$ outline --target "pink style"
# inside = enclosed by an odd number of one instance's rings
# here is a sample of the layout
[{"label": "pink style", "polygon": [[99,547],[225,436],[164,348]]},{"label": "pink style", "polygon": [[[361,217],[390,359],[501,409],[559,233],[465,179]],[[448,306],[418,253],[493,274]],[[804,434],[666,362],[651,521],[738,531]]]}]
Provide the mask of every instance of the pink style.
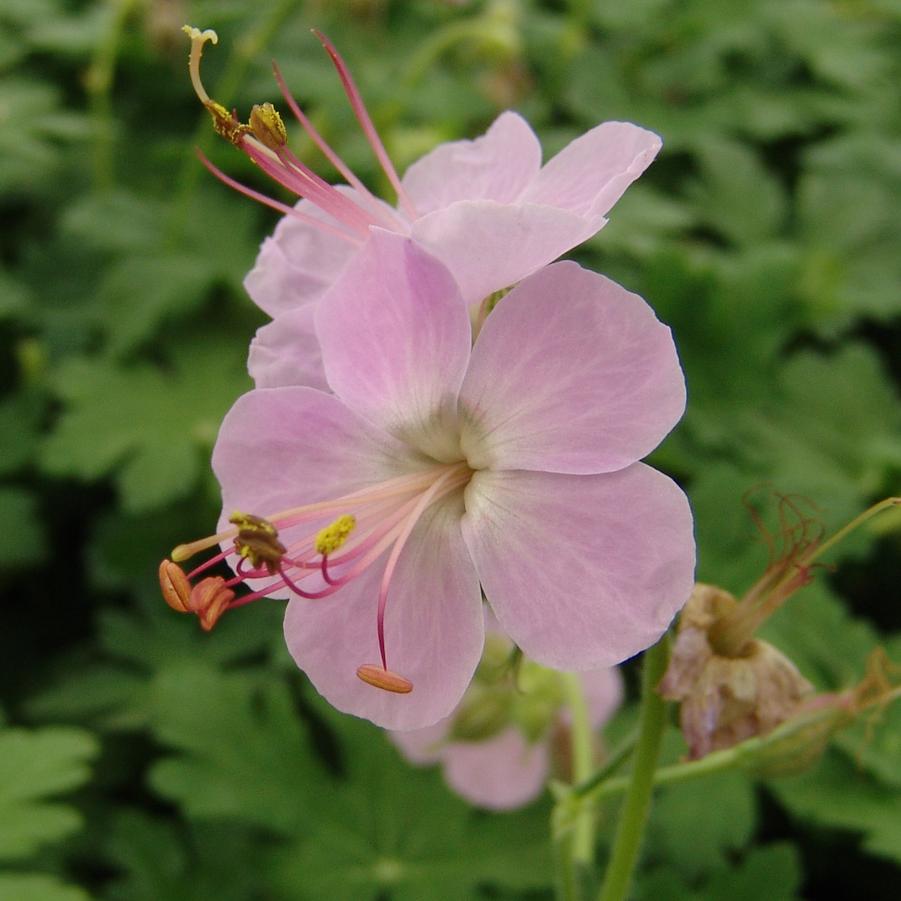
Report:
[{"label": "pink style", "polygon": [[573,263],[554,263],[520,282],[489,315],[474,345],[468,309],[447,266],[406,237],[376,227],[317,308],[316,324],[329,393],[292,384],[255,389],[238,400],[223,422],[212,460],[223,494],[222,532],[173,551],[176,562],[220,544],[222,552],[187,576],[194,580],[212,561],[227,559],[234,578],[206,577],[192,589],[180,583],[184,609],[215,614],[263,596],[288,599],[285,638],[296,663],[334,707],[396,730],[423,728],[447,716],[459,702],[480,659],[484,640],[482,589],[504,632],[533,660],[557,669],[584,670],[617,664],[657,641],[692,590],[694,562],[692,519],[685,494],[668,478],[638,461],[657,445],[683,414],[686,390],[670,332],[641,298]]}]

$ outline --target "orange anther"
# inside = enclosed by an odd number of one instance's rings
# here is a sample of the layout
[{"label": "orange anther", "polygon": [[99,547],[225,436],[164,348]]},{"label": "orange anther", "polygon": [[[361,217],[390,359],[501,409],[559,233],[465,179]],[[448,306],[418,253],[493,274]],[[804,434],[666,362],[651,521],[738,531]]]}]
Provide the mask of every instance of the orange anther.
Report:
[{"label": "orange anther", "polygon": [[159,579],[163,598],[170,607],[180,613],[191,612],[190,599],[192,591],[190,583],[182,568],[168,559],[164,559],[159,566]]},{"label": "orange anther", "polygon": [[401,694],[411,693],[414,684],[404,677],[378,665],[370,664],[365,664],[358,667],[356,673],[359,679],[368,684],[386,691]]},{"label": "orange anther", "polygon": [[225,581],[221,576],[206,577],[195,586],[191,592],[189,603],[191,610],[197,614],[202,628],[206,631],[210,631],[235,597],[235,593],[225,585]]}]

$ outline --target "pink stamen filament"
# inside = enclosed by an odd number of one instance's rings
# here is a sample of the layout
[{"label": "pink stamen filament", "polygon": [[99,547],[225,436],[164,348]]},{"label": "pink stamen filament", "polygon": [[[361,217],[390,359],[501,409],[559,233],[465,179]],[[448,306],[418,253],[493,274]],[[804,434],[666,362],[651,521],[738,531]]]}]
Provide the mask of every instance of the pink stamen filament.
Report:
[{"label": "pink stamen filament", "polygon": [[343,59],[329,39],[317,29],[312,30],[322,44],[334,64],[357,119],[377,159],[397,194],[399,205],[410,218],[417,218],[416,210],[403,188],[400,180],[394,167],[367,111],[361,95]]},{"label": "pink stamen filament", "polygon": [[435,483],[423,493],[418,502],[403,524],[403,529],[393,547],[384,571],[379,591],[377,618],[377,629],[380,655],[383,669],[387,670],[384,630],[384,619],[390,582],[399,557],[418,520],[433,500],[455,487],[457,483],[453,480],[454,470],[450,470],[437,479]]},{"label": "pink stamen filament", "polygon": [[[359,506],[415,493],[427,487],[448,468],[446,464],[429,469],[393,478],[369,488],[364,488],[332,500],[317,502],[283,510],[267,516],[268,521],[280,529],[286,529],[297,524],[325,517],[331,514],[340,513]],[[234,526],[210,536],[173,548],[172,557],[176,562],[188,559],[195,554],[213,547],[221,542],[235,537],[239,530]],[[450,468],[459,469],[459,463]]]},{"label": "pink stamen filament", "polygon": [[366,186],[353,172],[340,156],[330,147],[303,111],[290,91],[277,64],[273,61],[272,66],[277,83],[284,99],[302,127],[323,154],[348,183],[367,199],[370,211],[391,228],[401,223],[394,216],[390,222],[386,210],[380,205],[378,200]]},{"label": "pink stamen filament", "polygon": [[[278,569],[278,578],[261,588],[233,600],[228,607],[235,608],[268,596],[273,592],[286,587],[301,599],[316,600],[328,597],[361,575],[391,547],[381,582],[377,607],[377,631],[382,667],[387,670],[384,627],[389,587],[401,553],[421,516],[432,503],[466,483],[470,474],[464,466],[458,464],[450,467],[441,467],[436,478],[433,469],[431,482],[411,498],[400,500],[410,492],[386,491],[363,492],[364,499],[375,497],[381,501],[365,513],[358,522],[359,536],[346,550],[329,560],[323,555],[318,564],[308,557],[314,553],[316,533],[312,533],[292,544],[292,554],[283,557]],[[242,559],[235,565],[236,575],[225,583],[228,588],[251,579],[263,578],[269,574],[267,567],[248,568],[246,561]],[[319,571],[327,586],[315,591],[304,590],[298,583]],[[215,555],[212,562],[217,562],[237,552],[233,550]],[[327,511],[319,509],[316,518],[322,519]],[[330,568],[344,570],[339,575],[328,572]],[[403,477],[393,482],[411,482],[410,477]],[[206,569],[212,563],[208,560],[198,571]]]},{"label": "pink stamen filament", "polygon": [[246,186],[229,176],[209,161],[198,148],[196,152],[201,162],[215,177],[234,190],[262,204],[291,217],[357,245],[362,243],[361,238],[355,234],[351,234],[327,221],[306,214],[289,205],[272,198]]},{"label": "pink stamen filament", "polygon": [[253,141],[245,139],[240,143],[247,155],[265,173],[300,197],[308,199],[326,213],[345,225],[355,229],[361,239],[366,237],[371,220],[362,210],[330,186],[323,187],[316,182],[309,170],[304,171],[289,164],[284,157],[277,155]]}]

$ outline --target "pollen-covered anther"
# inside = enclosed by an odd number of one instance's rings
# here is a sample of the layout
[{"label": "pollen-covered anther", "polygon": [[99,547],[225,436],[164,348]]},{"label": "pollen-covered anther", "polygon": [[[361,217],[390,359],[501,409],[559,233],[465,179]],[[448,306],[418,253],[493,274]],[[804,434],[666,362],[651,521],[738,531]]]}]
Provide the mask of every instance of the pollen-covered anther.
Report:
[{"label": "pollen-covered anther", "polygon": [[210,631],[235,598],[235,592],[226,586],[225,580],[218,575],[201,580],[193,589],[190,594],[189,603],[190,610],[198,616],[202,628],[206,631]]},{"label": "pollen-covered anther", "polygon": [[262,104],[257,104],[252,107],[249,119],[249,130],[266,147],[276,152],[287,145],[287,131],[283,121],[277,109],[269,101]]},{"label": "pollen-covered anther", "polygon": [[413,683],[404,677],[400,675],[375,664],[365,664],[358,667],[356,673],[359,679],[372,686],[392,693],[403,694],[410,693],[413,689]]},{"label": "pollen-covered anther", "polygon": [[315,540],[316,552],[324,556],[333,553],[342,547],[357,524],[354,515],[346,514],[339,517],[333,522],[319,531]]},{"label": "pollen-covered anther", "polygon": [[162,595],[168,606],[180,613],[191,612],[190,601],[192,589],[189,581],[182,568],[168,559],[164,559],[159,565],[159,578]]},{"label": "pollen-covered anther", "polygon": [[287,548],[278,540],[278,531],[272,523],[261,517],[236,511],[228,520],[239,528],[234,540],[235,547],[240,556],[247,561],[256,569],[264,565],[270,574],[277,572]]},{"label": "pollen-covered anther", "polygon": [[202,30],[185,24],[182,29],[188,36],[191,41],[191,50],[189,56],[189,72],[195,92],[212,117],[214,129],[218,134],[234,144],[239,144],[243,137],[252,131],[250,126],[243,124],[222,105],[208,96],[200,77],[200,63],[204,45],[208,41],[214,44],[218,43],[218,36],[213,29]]}]

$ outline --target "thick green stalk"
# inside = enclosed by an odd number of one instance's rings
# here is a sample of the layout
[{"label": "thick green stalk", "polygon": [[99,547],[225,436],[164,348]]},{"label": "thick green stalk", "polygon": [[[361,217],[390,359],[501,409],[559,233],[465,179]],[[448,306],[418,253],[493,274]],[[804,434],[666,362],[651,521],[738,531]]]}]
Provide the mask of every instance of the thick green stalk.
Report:
[{"label": "thick green stalk", "polygon": [[645,653],[642,668],[642,695],[639,719],[639,736],[635,751],[628,790],[620,815],[610,859],[598,901],[625,901],[639,853],[650,809],[655,773],[666,722],[666,704],[655,690],[666,669],[669,657],[669,637],[665,636],[659,643]]}]

